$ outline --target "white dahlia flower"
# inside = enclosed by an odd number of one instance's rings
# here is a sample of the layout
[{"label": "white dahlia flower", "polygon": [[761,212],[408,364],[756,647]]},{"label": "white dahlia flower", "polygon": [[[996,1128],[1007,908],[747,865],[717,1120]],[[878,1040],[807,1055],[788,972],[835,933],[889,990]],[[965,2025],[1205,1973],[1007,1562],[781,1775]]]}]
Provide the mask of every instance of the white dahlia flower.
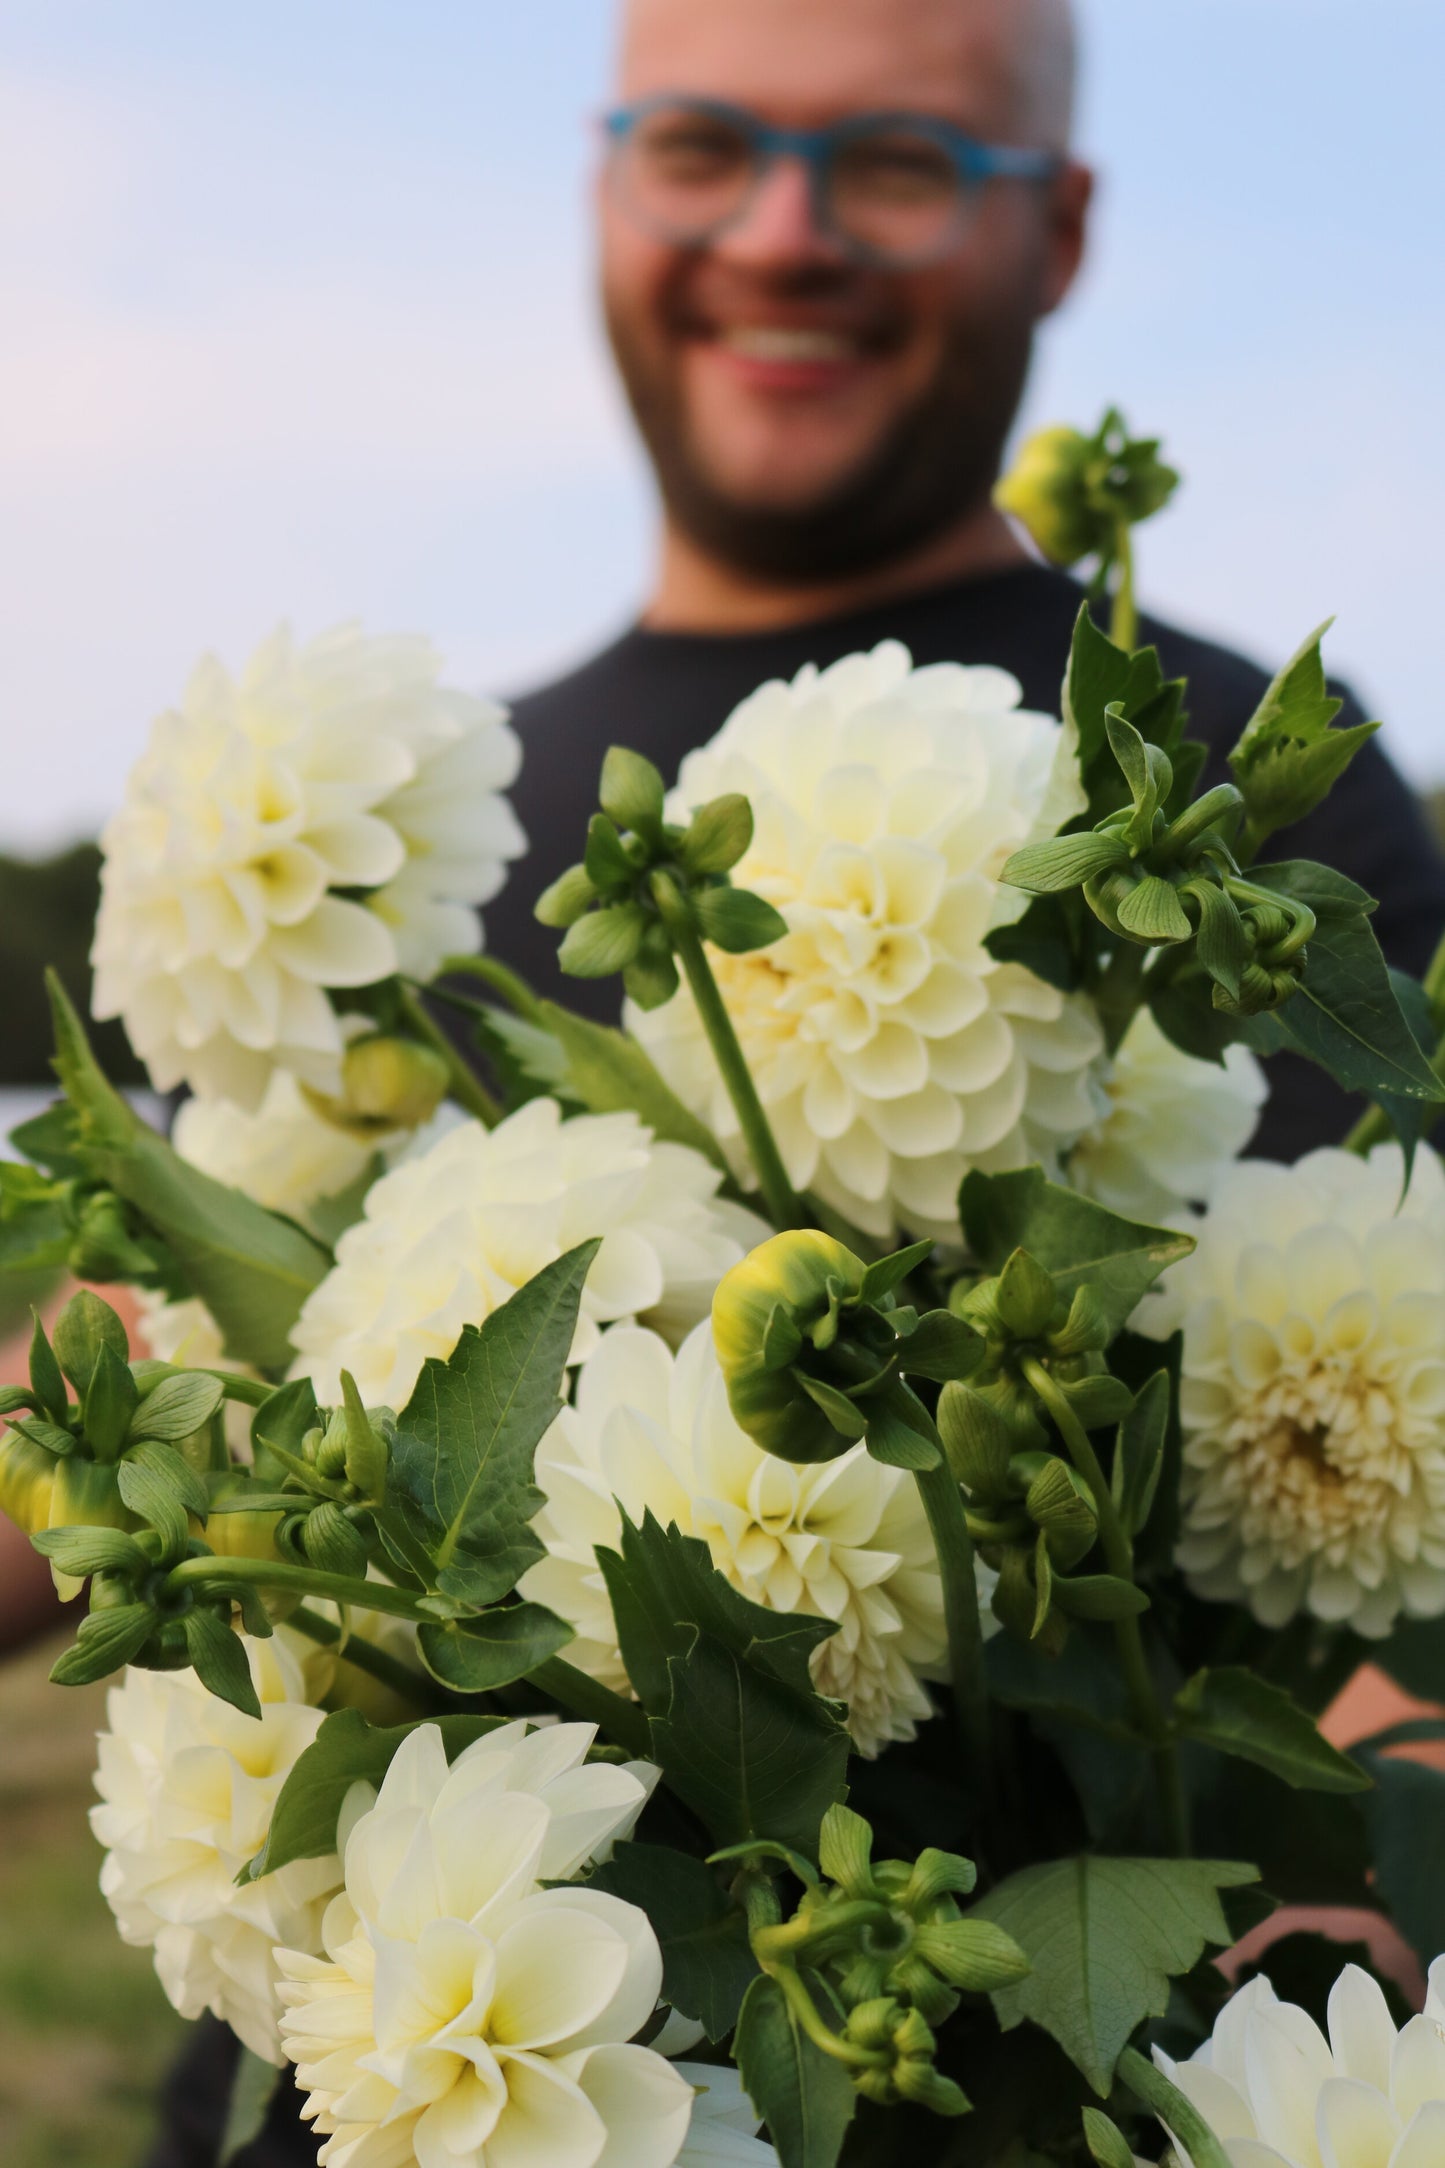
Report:
[{"label": "white dahlia flower", "polygon": [[844,1701],[859,1751],[874,1756],[892,1739],[910,1739],[931,1708],[922,1679],[946,1676],[941,1580],[929,1530],[912,1477],[872,1460],[863,1444],[822,1465],[794,1466],[758,1448],[732,1418],[707,1323],[688,1336],[676,1358],[654,1333],[621,1326],[608,1331],[578,1379],[575,1406],[564,1408],[538,1448],[534,1473],[547,1501],[531,1525],[549,1554],[527,1570],[521,1592],[553,1609],[576,1628],[567,1659],[617,1689],[628,1685],[596,1547],[618,1547],[622,1511],[636,1524],[646,1511],[707,1543],[713,1563],[744,1596],[779,1612],[800,1611],[835,1621],[838,1629],[815,1651],[811,1669],[820,1692]]},{"label": "white dahlia flower", "polygon": [[[1005,859],[1024,842],[1052,835],[1084,806],[1073,740],[1050,717],[1019,708],[1020,686],[1000,669],[944,664],[915,669],[902,645],[890,643],[761,687],[736,709],[710,744],[685,758],[671,805],[675,817],[722,792],[745,792],[755,812],[755,837],[732,877],[779,909],[790,930],[769,948],[739,957],[713,951],[710,958],[794,1186],[808,1189],[884,1240],[899,1226],[957,1240],[956,1193],[967,1168],[1004,1169],[1055,1156],[1094,1119],[1087,1073],[1102,1044],[1093,1012],[1016,965],[996,963],[983,944],[988,933],[1020,917],[1030,899],[998,880]],[[658,1011],[628,1010],[628,1024],[685,1102],[703,1110],[741,1168],[744,1147],[686,986]]]},{"label": "white dahlia flower", "polygon": [[734,2066],[676,2062],[673,2067],[695,2089],[691,2120],[681,2152],[677,2155],[676,2168],[778,2168],[777,2150],[755,2136],[760,2123]]},{"label": "white dahlia flower", "polygon": [[494,896],[526,842],[502,793],[516,776],[521,750],[501,708],[438,683],[439,660],[424,639],[371,636],[345,625],[298,649],[284,627],[258,649],[236,680],[212,657],[194,671],[180,707],[161,715],[102,839],[105,861],[94,952],[96,1016],[119,1016],[159,1090],[187,1082],[196,1093],[257,1108],[277,1067],[328,1093],[339,1090],[343,1030],[330,996],[403,972],[428,980],[447,953],[477,946],[476,906]]},{"label": "white dahlia flower", "polygon": [[[1431,1967],[1427,2007],[1397,2032],[1380,1985],[1358,1966],[1346,1966],[1330,1992],[1326,2035],[1302,2008],[1278,2000],[1267,1978],[1256,1977],[1226,2003],[1209,2041],[1189,2060],[1176,2065],[1156,2047],[1155,2060],[1209,2124],[1235,2168],[1438,2168],[1445,2159],[1445,1958]],[[1183,2168],[1192,2168],[1189,2154],[1180,2147]]]},{"label": "white dahlia flower", "polygon": [[718,1278],[767,1232],[755,1216],[718,1198],[719,1172],[691,1148],[656,1140],[631,1112],[563,1118],[555,1101],[537,1098],[489,1131],[474,1121],[462,1122],[388,1172],[368,1193],[364,1217],[340,1236],[334,1268],[307,1299],[292,1334],[299,1364],[324,1403],[340,1400],[339,1370],[350,1369],[367,1404],[404,1408],[425,1358],[449,1356],[467,1324],[477,1325],[543,1267],[586,1238],[604,1237],[584,1290],[573,1358],[587,1358],[603,1322],[645,1314],[678,1334],[707,1313]]},{"label": "white dahlia flower", "polygon": [[306,1859],[238,1886],[236,1874],[262,1849],[282,1784],[323,1721],[321,1711],[306,1704],[300,1663],[280,1639],[244,1643],[263,1712],[258,1721],[210,1694],[191,1670],[165,1672],[131,1669],[107,1697],[108,1730],[100,1735],[96,1784],[102,1803],[91,1810],[92,1831],[106,1850],[100,1883],[126,1943],[154,1947],[156,1971],[173,2006],[188,2019],[211,2011],[231,2026],[249,2050],[279,2065],[276,1945],[319,1949],[323,1908],[342,1880],[338,1858]]},{"label": "white dahlia flower", "polygon": [[633,1823],[646,1791],[633,1771],[582,1762],[592,1727],[563,1724],[524,1736],[521,1724],[475,1742],[448,1768],[441,1732],[423,1724],[404,1740],[372,1804],[342,1813],[345,1886],[325,1914],[323,1955],[281,1950],[284,2043],[308,2099],[302,2112],[326,2138],[317,2157],[330,2168],[524,2168],[671,2167],[692,2118],[693,2089],[660,2054],[629,2043],[657,2008],[662,1960],[650,1922],[636,1906],[584,1887],[557,1887]]},{"label": "white dahlia flower", "polygon": [[1147,1010],[1139,1012],[1114,1056],[1101,1061],[1093,1077],[1098,1117],[1073,1146],[1065,1163],[1068,1184],[1120,1214],[1151,1223],[1175,1218],[1186,1205],[1206,1204],[1223,1170],[1241,1155],[1253,1134],[1268,1090],[1262,1069],[1252,1052],[1238,1044],[1227,1049],[1222,1066],[1187,1055],[1170,1041]]},{"label": "white dahlia flower", "polygon": [[1196,1246],[1135,1315],[1140,1329],[1161,1335],[1183,1326],[1182,1413],[1185,1435],[1180,1564],[1201,1596],[1247,1603],[1262,1624],[1280,1626],[1302,1608],[1373,1638],[1386,1635],[1400,1612],[1420,1618],[1445,1613],[1445,1171],[1434,1152],[1422,1145],[1404,1201],[1402,1155],[1394,1145],[1378,1147],[1367,1161],[1341,1149],[1316,1150],[1291,1168],[1244,1161],[1222,1177]]},{"label": "white dahlia flower", "polygon": [[170,1140],[180,1157],[214,1179],[238,1189],[262,1206],[304,1220],[310,1207],[347,1189],[365,1173],[379,1147],[377,1141],[362,1142],[315,1112],[291,1074],[279,1070],[273,1073],[259,1106],[251,1112],[228,1100],[193,1098],[183,1103],[176,1116]]}]

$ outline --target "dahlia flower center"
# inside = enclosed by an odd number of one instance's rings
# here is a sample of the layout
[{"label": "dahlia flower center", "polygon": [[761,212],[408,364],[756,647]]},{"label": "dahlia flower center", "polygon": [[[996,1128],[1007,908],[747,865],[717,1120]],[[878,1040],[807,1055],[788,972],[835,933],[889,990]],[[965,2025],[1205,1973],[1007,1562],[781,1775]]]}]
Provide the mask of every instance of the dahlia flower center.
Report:
[{"label": "dahlia flower center", "polygon": [[1248,1397],[1226,1429],[1225,1441],[1237,1458],[1231,1486],[1258,1534],[1294,1557],[1334,1544],[1384,1536],[1400,1502],[1413,1488],[1414,1467],[1407,1422],[1387,1381],[1360,1369],[1341,1376],[1334,1366],[1320,1363]]}]

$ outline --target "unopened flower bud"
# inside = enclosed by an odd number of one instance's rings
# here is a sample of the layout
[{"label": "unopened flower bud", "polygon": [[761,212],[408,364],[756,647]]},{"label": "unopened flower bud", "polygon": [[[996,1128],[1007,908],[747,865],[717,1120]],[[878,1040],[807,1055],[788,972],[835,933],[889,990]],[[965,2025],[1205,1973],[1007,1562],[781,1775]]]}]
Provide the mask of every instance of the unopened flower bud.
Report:
[{"label": "unopened flower bud", "polygon": [[1066,425],[1050,425],[1031,434],[1020,447],[1013,465],[994,487],[994,504],[1021,522],[1043,555],[1056,565],[1067,566],[1109,545],[1114,525],[1090,504],[1087,492],[1087,471],[1091,447],[1080,431]]},{"label": "unopened flower bud", "polygon": [[399,1129],[416,1128],[429,1119],[445,1097],[450,1077],[446,1061],[435,1049],[410,1039],[380,1034],[358,1039],[347,1048],[342,1065],[342,1091],[339,1099],[321,1102],[315,1094],[309,1095],[332,1123],[363,1140]]},{"label": "unopened flower bud", "polygon": [[[828,1340],[841,1299],[860,1294],[865,1272],[864,1263],[842,1244],[815,1229],[783,1232],[760,1245],[722,1278],[714,1297],[712,1312],[714,1341],[734,1418],[756,1443],[788,1460],[803,1463],[830,1459],[847,1449],[847,1441],[799,1381],[791,1362],[792,1349]],[[786,1350],[782,1363],[768,1358],[781,1338]]]}]

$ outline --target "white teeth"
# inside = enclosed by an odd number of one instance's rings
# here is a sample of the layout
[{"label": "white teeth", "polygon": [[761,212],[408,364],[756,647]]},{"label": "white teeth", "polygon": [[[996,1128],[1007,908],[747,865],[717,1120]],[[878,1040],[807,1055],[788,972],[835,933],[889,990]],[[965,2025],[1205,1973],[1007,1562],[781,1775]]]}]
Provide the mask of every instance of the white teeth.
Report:
[{"label": "white teeth", "polygon": [[856,342],[846,335],[821,329],[755,325],[727,327],[721,334],[723,343],[731,350],[746,358],[769,362],[828,362],[850,359],[856,350]]}]

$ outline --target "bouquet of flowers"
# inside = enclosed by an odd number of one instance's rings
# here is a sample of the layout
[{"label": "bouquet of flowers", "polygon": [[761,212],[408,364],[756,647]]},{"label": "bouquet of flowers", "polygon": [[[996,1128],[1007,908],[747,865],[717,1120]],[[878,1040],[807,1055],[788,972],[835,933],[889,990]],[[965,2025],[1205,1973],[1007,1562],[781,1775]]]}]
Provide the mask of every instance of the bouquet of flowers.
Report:
[{"label": "bouquet of flowers", "polygon": [[[1290,1934],[1237,1993],[1214,1960],[1281,1901],[1386,1914],[1426,1968],[1444,1942],[1445,1776],[1389,1750],[1445,1728],[1427,1719],[1342,1753],[1317,1720],[1367,1653],[1411,1689],[1445,1681],[1445,1176],[1427,1135],[1445,1099],[1445,963],[1421,987],[1386,970],[1363,891],[1326,865],[1259,854],[1336,783],[1372,726],[1337,728],[1315,635],[1277,677],[1212,788],[1185,730],[1185,691],[1136,640],[1129,536],[1176,479],[1112,414],[1096,436],[1046,431],[1004,486],[1049,553],[1097,565],[1055,720],[995,668],[915,667],[895,643],[757,690],[667,787],[648,761],[612,749],[581,859],[536,904],[570,974],[623,979],[625,1030],[571,1014],[478,949],[477,915],[526,847],[505,797],[520,751],[502,710],[447,688],[425,644],[344,630],[300,649],[280,634],[236,681],[209,662],[155,731],[106,836],[96,1014],[121,1017],[159,1088],[190,1087],[166,1142],[101,1075],[75,1010],[53,986],[60,1101],[16,1136],[27,1161],[0,1170],[0,1259],[139,1289],[141,1345],[88,1287],[33,1339],[29,1381],[0,1396],[0,1506],[31,1535],[81,1616],[55,1680],[114,1678],[93,1814],[106,1898],[182,2013],[226,2019],[246,2048],[227,2144],[243,2145],[288,2065],[331,2168],[828,2168],[918,2161],[1014,2168],[1173,2159],[1198,2168],[1436,2168],[1445,2156],[1445,1960],[1414,2016],[1391,1981],[1312,1932]],[[1242,1160],[1278,1049],[1318,1062],[1366,1104],[1350,1138],[1289,1168]]]}]

